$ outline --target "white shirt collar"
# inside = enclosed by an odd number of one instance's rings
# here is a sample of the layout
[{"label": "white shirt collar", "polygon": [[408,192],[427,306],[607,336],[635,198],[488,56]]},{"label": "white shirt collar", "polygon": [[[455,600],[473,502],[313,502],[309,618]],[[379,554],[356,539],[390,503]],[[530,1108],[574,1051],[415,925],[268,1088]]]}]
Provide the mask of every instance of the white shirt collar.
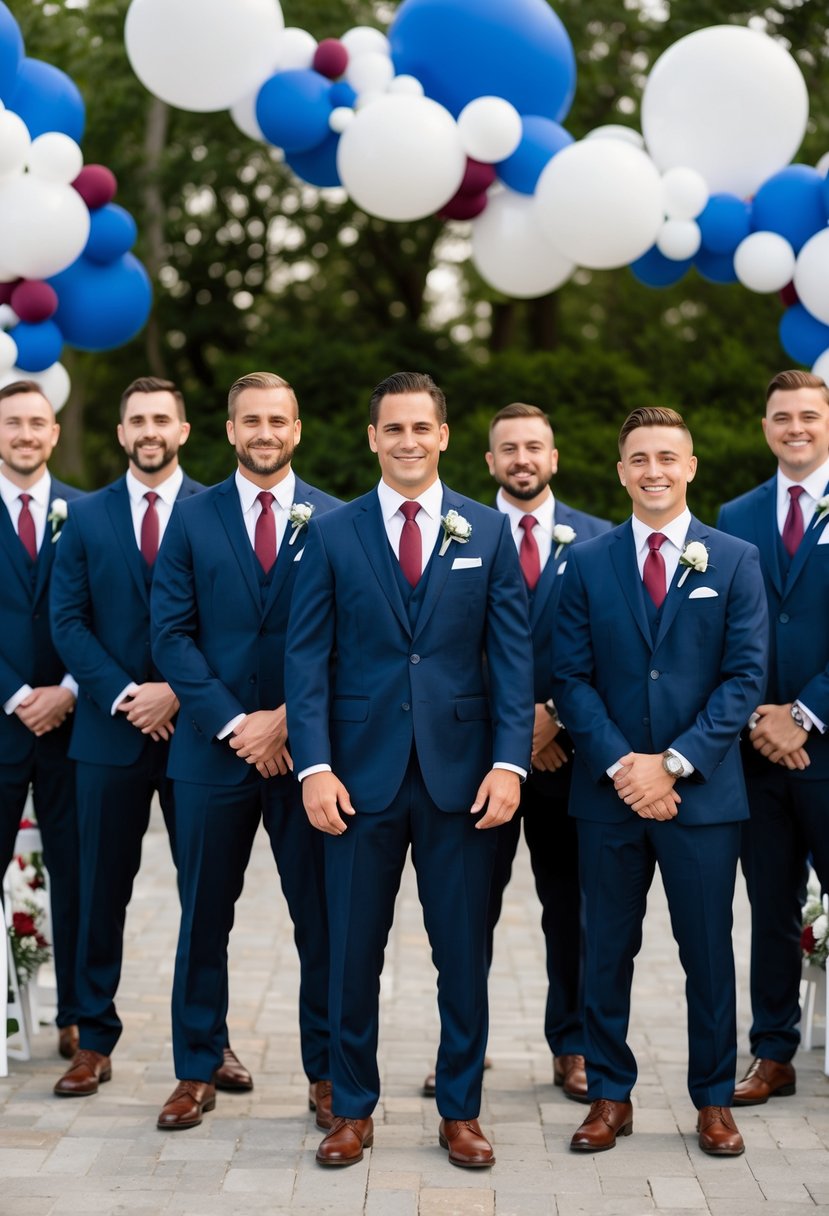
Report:
[{"label": "white shirt collar", "polygon": [[[539,506],[530,513],[535,517],[537,525],[541,527],[551,535],[553,530],[555,515],[555,499],[551,489],[547,496]],[[526,510],[517,506],[506,499],[502,488],[500,488],[496,497],[496,504],[499,510],[508,515],[513,532],[517,527],[524,515],[529,514]]]},{"label": "white shirt collar", "polygon": [[22,492],[30,495],[36,505],[45,509],[48,507],[51,485],[51,476],[46,468],[42,475],[33,485],[26,489],[22,489],[14,483],[0,469],[0,496],[7,507],[19,499]]},{"label": "white shirt collar", "polygon": [[[269,488],[274,497],[277,507],[288,511],[294,503],[296,480],[295,474],[291,468],[287,475],[276,485]],[[242,508],[244,514],[251,510],[263,489],[243,475],[238,468],[234,477]]]},{"label": "white shirt collar", "polygon": [[136,504],[142,501],[147,493],[151,491],[157,494],[167,507],[172,508],[179,492],[183,481],[183,470],[177,465],[173,472],[162,482],[154,487],[150,487],[139,481],[129,468],[126,474],[126,484],[131,503]]},{"label": "white shirt collar", "polygon": [[797,485],[802,486],[808,496],[816,503],[824,494],[829,478],[829,459],[801,481],[796,482],[789,478],[779,468],[777,474],[777,484],[778,502],[784,500],[788,503],[789,498],[788,491],[790,486]]},{"label": "white shirt collar", "polygon": [[632,526],[635,545],[637,554],[647,547],[648,538],[654,532],[660,531],[681,553],[684,545],[691,519],[691,510],[686,507],[684,511],[667,524],[660,528],[654,528],[638,519],[634,514],[632,518]]},{"label": "white shirt collar", "polygon": [[[401,504],[409,500],[382,480],[377,485],[377,492],[384,521],[387,521],[399,511]],[[440,519],[443,496],[443,487],[440,480],[436,479],[425,491],[414,500],[418,502],[423,510],[434,520]]]}]

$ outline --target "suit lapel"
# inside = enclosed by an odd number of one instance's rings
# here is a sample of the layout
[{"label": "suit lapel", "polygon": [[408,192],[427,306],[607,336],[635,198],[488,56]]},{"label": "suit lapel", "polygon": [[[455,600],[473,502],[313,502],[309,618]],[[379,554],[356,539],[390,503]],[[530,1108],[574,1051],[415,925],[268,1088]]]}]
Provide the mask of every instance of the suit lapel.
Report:
[{"label": "suit lapel", "polygon": [[106,509],[116,537],[124,555],[128,567],[141,597],[145,604],[149,604],[148,588],[143,559],[136,543],[130,501],[125,476],[112,485],[107,496]]},{"label": "suit lapel", "polygon": [[[785,583],[784,594],[789,594],[800,576],[810,555],[817,544],[826,523],[816,526],[813,519],[806,531],[801,542],[794,555]],[[824,494],[828,493],[825,488]]]},{"label": "suit lapel", "polygon": [[4,503],[0,503],[0,544],[5,550],[8,556],[10,564],[15,573],[20,578],[27,595],[31,597],[33,588],[32,568],[22,544],[12,523],[10,514]]},{"label": "suit lapel", "polygon": [[215,506],[227,534],[230,546],[242,572],[246,584],[253,598],[258,610],[261,610],[262,597],[255,565],[256,560],[244,522],[238,493],[236,489],[234,473],[226,481],[219,486],[215,501]]},{"label": "suit lapel", "polygon": [[[291,544],[291,537],[294,532],[294,527],[289,521],[280,544],[275,565],[263,608],[263,616],[271,609],[287,580],[298,553],[302,552],[307,536],[307,527],[303,527],[296,532],[294,540]],[[295,481],[294,503],[308,502],[314,506],[314,489],[296,476]]]},{"label": "suit lapel", "polygon": [[[454,556],[463,548],[451,541],[443,557],[439,557],[443,536],[442,530],[439,530],[437,545],[428,568],[428,580],[414,633],[415,638],[424,630],[437,604],[453,564]],[[453,509],[462,514],[463,502],[445,486],[440,515],[445,516],[448,511]]]},{"label": "suit lapel", "polygon": [[[688,567],[679,564],[676,571],[663,606],[654,649],[662,642],[672,624],[681,605],[688,597],[693,589],[694,572],[690,570],[680,589],[679,585]],[[710,532],[693,516],[686,535],[686,545],[691,541],[699,541],[705,545]]]},{"label": "suit lapel", "polygon": [[621,531],[616,533],[615,542],[610,548],[610,556],[621,588],[633,616],[649,648],[653,648],[653,640],[642,596],[642,581],[639,575],[631,522],[629,520]]},{"label": "suit lapel", "polygon": [[[531,627],[534,628],[544,611],[554,588],[559,569],[566,562],[569,546],[564,545],[556,558],[557,544],[553,540],[549,558],[537,584],[532,599],[530,617]],[[569,525],[575,531],[572,510],[556,498],[555,506],[554,525]]]},{"label": "suit lapel", "polygon": [[378,582],[398,620],[407,634],[411,635],[411,628],[392,564],[392,556],[383,520],[378,497],[375,491],[365,497],[362,512],[354,517],[354,526],[358,537]]},{"label": "suit lapel", "polygon": [[756,543],[769,573],[770,578],[778,593],[783,596],[786,579],[781,562],[780,548],[781,544],[777,516],[777,481],[776,476],[761,487],[758,504]]},{"label": "suit lapel", "polygon": [[[53,562],[57,542],[53,538],[52,524],[47,520],[42,543],[38,555],[36,567],[35,602],[41,597],[48,585],[48,578]],[[65,487],[51,477],[47,516],[50,512],[55,498],[65,498]]]}]

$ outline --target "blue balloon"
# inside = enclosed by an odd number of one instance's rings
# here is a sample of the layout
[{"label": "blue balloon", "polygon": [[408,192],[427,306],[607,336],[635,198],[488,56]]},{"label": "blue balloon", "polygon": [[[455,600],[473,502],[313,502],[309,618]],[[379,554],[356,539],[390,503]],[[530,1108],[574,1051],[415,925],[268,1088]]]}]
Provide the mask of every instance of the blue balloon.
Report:
[{"label": "blue balloon", "polygon": [[92,261],[104,264],[114,261],[132,248],[137,237],[137,225],[132,215],[119,205],[111,203],[90,212],[90,234],[83,254]]},{"label": "blue balloon", "polygon": [[810,237],[825,227],[827,222],[827,201],[824,196],[824,179],[816,169],[800,164],[793,164],[773,175],[761,186],[753,200],[752,226],[755,231],[772,231],[787,239],[797,254]]},{"label": "blue balloon", "polygon": [[7,100],[8,108],[16,112],[26,124],[33,139],[47,131],[60,131],[80,144],[85,128],[85,108],[83,99],[76,85],[64,72],[50,64],[31,58],[24,58],[20,66],[14,88]]},{"label": "blue balloon", "polygon": [[705,208],[697,220],[701,232],[703,249],[712,254],[727,255],[733,254],[739,244],[751,232],[751,205],[733,194],[725,193],[711,195]]},{"label": "blue balloon", "polygon": [[7,6],[0,0],[0,100],[7,104],[15,86],[17,74],[24,56],[24,44],[21,32],[17,23]]},{"label": "blue balloon", "polygon": [[495,166],[498,176],[510,188],[521,193],[532,195],[543,170],[556,153],[573,141],[573,137],[562,126],[548,118],[536,115],[523,115],[522,120],[522,138],[516,151],[510,156]]},{"label": "blue balloon", "polygon": [[540,115],[561,123],[570,109],[576,86],[576,62],[572,44],[563,23],[545,0],[403,0],[388,33],[396,72],[414,75],[423,85],[426,93],[457,116],[467,103],[483,95],[495,95],[510,101],[521,114]]},{"label": "blue balloon", "polygon": [[823,352],[829,348],[829,326],[816,319],[802,304],[798,303],[788,308],[781,318],[779,325],[779,336],[781,344],[788,355],[795,361],[811,366]]},{"label": "blue balloon", "polygon": [[340,137],[338,133],[331,131],[321,144],[308,151],[286,155],[286,162],[297,176],[310,183],[319,187],[340,186],[341,182],[337,168],[336,158]]},{"label": "blue balloon", "polygon": [[732,253],[723,254],[712,252],[702,247],[695,256],[693,262],[701,276],[711,282],[722,284],[726,284],[738,281],[734,269]]},{"label": "blue balloon", "polygon": [[82,256],[68,268],[49,280],[59,296],[59,306],[54,319],[60,328],[67,343],[81,350],[98,351],[116,348],[133,338],[147,322],[152,302],[152,288],[146,270],[134,255],[127,253],[116,261],[104,266]]},{"label": "blue balloon", "polygon": [[658,288],[670,286],[677,282],[682,278],[693,263],[693,259],[678,261],[666,257],[654,246],[629,266],[635,278],[646,286]]},{"label": "blue balloon", "polygon": [[329,120],[332,108],[330,100],[331,82],[316,71],[304,69],[276,73],[264,83],[258,94],[256,104],[256,117],[262,131],[268,141],[289,153],[304,152],[317,147],[329,133]]},{"label": "blue balloon", "polygon": [[353,108],[355,102],[357,98],[357,93],[348,82],[343,80],[335,83],[331,86],[329,94],[329,102],[332,108],[341,107]]},{"label": "blue balloon", "polygon": [[34,373],[46,370],[59,360],[64,342],[62,332],[54,320],[49,319],[36,323],[20,322],[7,332],[14,339],[18,350],[16,364],[21,370]]}]

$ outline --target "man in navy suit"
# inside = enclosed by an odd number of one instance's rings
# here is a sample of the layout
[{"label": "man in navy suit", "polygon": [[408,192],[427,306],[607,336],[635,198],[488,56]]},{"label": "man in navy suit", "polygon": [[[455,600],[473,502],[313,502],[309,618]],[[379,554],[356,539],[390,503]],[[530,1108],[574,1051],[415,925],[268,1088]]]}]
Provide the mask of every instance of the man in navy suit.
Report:
[{"label": "man in navy suit", "polygon": [[376,490],[312,523],[292,608],[286,678],[290,738],[307,815],[324,836],[331,958],[330,1011],[334,1124],[316,1154],[321,1165],[346,1166],[360,1160],[373,1139],[372,1113],[380,1092],[376,1057],[379,978],[397,890],[410,843],[437,975],[441,1033],[436,1083],[440,1141],[455,1166],[487,1167],[495,1157],[478,1124],[487,1023],[486,909],[496,840],[489,829],[509,820],[518,806],[520,782],[529,766],[532,725],[532,659],[525,593],[507,518],[449,491],[438,479],[438,460],[448,441],[445,398],[429,376],[398,372],[376,386],[370,404],[369,444],[379,459],[382,478]]},{"label": "man in navy suit", "polygon": [[237,455],[238,469],[228,480],[176,508],[162,550],[152,596],[154,658],[181,701],[180,723],[171,745],[169,773],[174,782],[182,914],[172,1003],[174,1059],[178,1084],[158,1116],[158,1128],[171,1131],[196,1126],[215,1104],[214,1072],[222,1058],[227,1007],[227,944],[258,824],[264,820],[293,923],[300,960],[300,1027],[303,1064],[310,1084],[309,1103],[322,1130],[331,1125],[327,1020],[328,952],[321,840],[304,815],[287,740],[284,679],[289,607],[311,519],[339,506],[338,501],[296,477],[291,463],[302,432],[295,392],[282,377],[262,372],[243,376],[229,389],[227,433]]},{"label": "man in navy suit", "polygon": [[68,505],[81,497],[81,492],[52,478],[47,464],[60,434],[54,411],[38,384],[24,379],[0,388],[0,547],[5,554],[6,573],[0,607],[0,699],[4,711],[0,718],[0,875],[4,874],[13,856],[15,838],[31,785],[43,844],[44,863],[49,874],[60,1054],[71,1059],[77,1047],[77,1003],[75,991],[75,955],[78,921],[78,847],[73,764],[67,757],[71,719],[78,687],[54,650],[49,629],[48,598],[53,559]]},{"label": "man in navy suit", "polygon": [[648,890],[658,861],[687,983],[689,1055],[688,1088],[698,1115],[699,1146],[709,1155],[736,1156],[745,1148],[730,1111],[736,1064],[736,1022],[731,910],[742,820],[749,814],[737,739],[764,688],[768,623],[759,559],[755,547],[705,527],[687,510],[687,487],[697,470],[691,437],[680,415],[669,409],[634,410],[620,430],[618,474],[634,505],[631,521],[570,551],[553,642],[554,700],[576,747],[570,805],[578,823],[580,868],[585,907],[585,1033],[590,1112],[570,1141],[573,1151],[604,1151],[633,1130],[631,1095],[637,1066],[626,1041],[634,960],[639,949]]},{"label": "man in navy suit", "polygon": [[829,596],[829,510],[829,388],[819,377],[798,370],[780,372],[768,385],[763,431],[779,467],[771,480],[721,508],[719,527],[759,547],[771,625],[766,703],[758,705],[743,756],[752,819],[744,827],[742,860],[752,909],[751,991],[753,1022],[750,1033],[752,1063],[735,1090],[734,1105],[752,1105],[795,1093],[796,1078],[792,1060],[799,1044],[801,953],[801,903],[807,855],[811,854],[823,890],[829,890],[829,734],[829,626],[826,607]]},{"label": "man in navy suit", "polygon": [[[107,487],[86,497],[71,511],[58,548],[51,597],[52,628],[56,648],[80,686],[69,754],[76,762],[81,857],[81,904],[77,970],[80,1048],[68,1071],[55,1085],[55,1094],[63,1097],[92,1095],[111,1075],[110,1055],[123,1029],[114,1004],[121,968],[124,924],[154,793],[158,792],[175,856],[172,791],[164,773],[179,700],[153,665],[150,653],[150,592],[159,542],[169,521],[174,502],[197,494],[203,488],[182,472],[178,454],[190,431],[181,394],[170,381],[147,377],[131,382],[122,395],[117,436],[130,462],[126,475]],[[251,1088],[250,1076],[234,1057],[226,1062],[226,1084],[235,1088]]]}]

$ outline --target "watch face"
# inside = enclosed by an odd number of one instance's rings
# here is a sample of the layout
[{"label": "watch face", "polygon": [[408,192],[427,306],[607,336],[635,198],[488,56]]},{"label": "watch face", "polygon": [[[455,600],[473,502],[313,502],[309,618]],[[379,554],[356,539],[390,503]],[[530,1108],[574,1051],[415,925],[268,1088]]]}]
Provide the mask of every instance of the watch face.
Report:
[{"label": "watch face", "polygon": [[664,766],[670,775],[679,776],[683,770],[683,765],[677,756],[671,755],[664,756]]}]

